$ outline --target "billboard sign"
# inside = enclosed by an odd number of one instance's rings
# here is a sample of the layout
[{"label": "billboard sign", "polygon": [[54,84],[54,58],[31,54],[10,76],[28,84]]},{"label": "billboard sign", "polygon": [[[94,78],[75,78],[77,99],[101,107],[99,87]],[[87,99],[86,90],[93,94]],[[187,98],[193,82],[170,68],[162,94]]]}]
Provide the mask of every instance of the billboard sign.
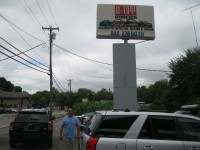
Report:
[{"label": "billboard sign", "polygon": [[97,38],[102,39],[130,39],[147,40],[151,40],[155,39],[155,33],[154,14],[154,10],[153,6],[133,5],[122,5],[102,4],[98,4],[97,7],[97,30],[96,34]]}]

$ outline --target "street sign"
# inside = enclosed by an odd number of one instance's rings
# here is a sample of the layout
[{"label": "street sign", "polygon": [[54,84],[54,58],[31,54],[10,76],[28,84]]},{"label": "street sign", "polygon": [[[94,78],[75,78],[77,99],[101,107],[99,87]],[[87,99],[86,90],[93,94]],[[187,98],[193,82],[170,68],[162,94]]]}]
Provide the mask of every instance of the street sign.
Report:
[{"label": "street sign", "polygon": [[146,40],[151,40],[155,39],[155,33],[154,14],[154,10],[153,6],[131,5],[122,5],[102,4],[98,4],[97,7],[97,30],[96,35],[98,39],[125,39]]}]

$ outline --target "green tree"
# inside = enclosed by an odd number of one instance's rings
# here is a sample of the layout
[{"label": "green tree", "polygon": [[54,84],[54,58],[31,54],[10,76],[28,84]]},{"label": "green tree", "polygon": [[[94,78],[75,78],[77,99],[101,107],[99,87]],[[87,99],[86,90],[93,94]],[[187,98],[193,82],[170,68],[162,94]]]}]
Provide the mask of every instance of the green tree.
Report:
[{"label": "green tree", "polygon": [[4,77],[0,77],[0,89],[10,92],[12,92],[14,87],[14,83],[13,85],[10,81],[7,81]]},{"label": "green tree", "polygon": [[56,98],[55,105],[56,106],[60,107],[60,109],[64,109],[65,107],[69,105],[67,100],[67,96],[66,93],[62,92],[58,94],[57,94]]},{"label": "green tree", "polygon": [[199,47],[197,48],[189,49],[185,51],[185,55],[181,55],[178,57],[177,57],[170,61],[168,65],[172,72],[173,73],[169,74],[170,82],[170,86],[173,88],[176,99],[176,103],[177,102],[179,106],[186,104],[189,104],[191,100],[200,103],[199,99],[200,99],[200,53],[200,49]]},{"label": "green tree", "polygon": [[113,94],[111,90],[110,89],[108,90],[104,88],[103,88],[95,94],[95,100],[99,101],[102,100],[113,100]]},{"label": "green tree", "polygon": [[31,95],[31,100],[33,108],[34,107],[46,107],[48,105],[45,95],[44,96],[42,92],[36,92],[35,94]]},{"label": "green tree", "polygon": [[88,89],[84,88],[82,88],[78,89],[78,90],[75,97],[76,97],[76,102],[81,102],[83,98],[87,98],[88,100],[92,101],[94,96],[94,92]]},{"label": "green tree", "polygon": [[144,102],[149,103],[149,99],[148,96],[149,98],[148,88],[145,86],[140,86],[142,87],[138,87],[137,90],[137,97],[139,102]]},{"label": "green tree", "polygon": [[22,88],[19,86],[15,86],[14,89],[15,92],[22,92]]}]

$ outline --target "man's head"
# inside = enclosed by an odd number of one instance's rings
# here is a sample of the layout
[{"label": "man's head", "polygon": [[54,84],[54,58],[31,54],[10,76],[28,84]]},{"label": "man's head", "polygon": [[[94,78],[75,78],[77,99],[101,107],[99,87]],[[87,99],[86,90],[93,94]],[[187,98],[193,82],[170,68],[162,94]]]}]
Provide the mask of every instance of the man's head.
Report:
[{"label": "man's head", "polygon": [[73,110],[70,106],[67,110],[68,114],[69,117],[73,116]]}]

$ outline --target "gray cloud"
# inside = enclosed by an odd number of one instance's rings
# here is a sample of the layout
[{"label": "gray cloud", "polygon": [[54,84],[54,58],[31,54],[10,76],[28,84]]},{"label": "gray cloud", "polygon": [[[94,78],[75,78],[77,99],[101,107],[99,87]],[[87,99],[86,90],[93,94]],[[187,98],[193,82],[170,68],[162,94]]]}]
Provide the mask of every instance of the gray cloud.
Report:
[{"label": "gray cloud", "polygon": [[[157,1],[153,0],[96,0],[98,1],[90,0],[85,1],[79,0],[72,1],[60,0],[53,1],[47,0],[60,31],[54,31],[57,35],[54,43],[80,56],[112,64],[113,62],[112,49],[113,43],[123,43],[123,40],[100,39],[96,39],[96,7],[98,3],[113,4],[148,5],[154,6],[156,39],[152,41],[147,41],[136,45],[136,60],[137,68],[164,70],[169,70],[167,65],[169,61],[179,55],[184,54],[184,50],[196,46],[193,25],[190,11],[181,11],[187,8],[199,4],[198,0],[188,1],[190,0],[161,0]],[[99,90],[102,88],[113,89],[113,69],[112,65],[97,64],[93,62],[80,58],[58,48],[53,45],[53,71],[56,78],[65,90],[69,90],[67,80],[73,79],[72,88],[74,91],[80,88],[88,88],[94,90]],[[15,1],[11,0],[0,0],[1,14],[20,28],[37,38],[48,43],[49,31],[43,31],[41,26],[45,27],[49,26],[37,4],[36,1],[26,0],[27,4],[31,9],[35,16],[33,16],[26,5],[22,0]],[[0,74],[8,80],[17,85],[22,87],[22,89],[31,93],[42,90],[49,90],[49,75],[31,69],[10,59],[4,61],[0,61]],[[21,50],[24,51],[41,43],[41,42],[31,37],[14,27],[12,28],[4,19],[0,18],[1,36]],[[163,79],[167,79],[167,75],[162,72],[154,72],[137,70],[137,81],[138,86],[152,84],[156,81]],[[34,50],[27,52],[26,54],[49,67],[49,48],[42,46]],[[46,0],[40,0],[39,4],[44,14],[50,25],[56,27],[55,23],[49,10]],[[200,11],[199,7],[192,8],[196,29],[198,43],[200,39],[200,21],[199,17]],[[0,44],[11,49],[14,53],[20,53],[1,40]],[[137,43],[137,40],[129,40],[129,43]],[[0,59],[7,57],[1,54]],[[24,41],[20,36],[20,35],[26,40]],[[15,30],[19,31],[18,35]],[[31,60],[24,56],[22,57]]]}]

